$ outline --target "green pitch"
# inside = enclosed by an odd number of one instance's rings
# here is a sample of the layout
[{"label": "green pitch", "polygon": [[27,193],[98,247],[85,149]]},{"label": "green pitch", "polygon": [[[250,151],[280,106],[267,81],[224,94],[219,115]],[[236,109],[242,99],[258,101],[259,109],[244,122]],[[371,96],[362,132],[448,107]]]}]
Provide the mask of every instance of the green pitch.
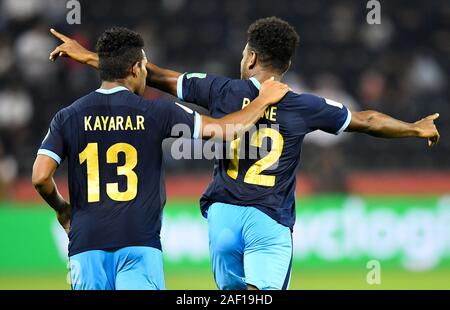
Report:
[{"label": "green pitch", "polygon": [[[367,285],[365,273],[352,271],[348,272],[325,272],[321,271],[315,272],[309,271],[305,272],[299,271],[294,271],[292,276],[290,289],[297,290],[308,289],[351,289],[355,290],[398,289],[408,289],[412,290],[421,289],[443,289],[450,290],[450,270],[435,270],[437,271],[422,273],[414,273],[394,271],[390,271],[382,272],[381,285]],[[65,280],[65,274],[55,274],[57,275],[29,276],[0,276],[0,289],[12,289],[51,290],[49,289],[61,290],[70,289]],[[166,284],[168,289],[186,289],[193,290],[216,289],[211,273],[206,271],[192,273],[185,271],[186,272],[166,273]]]},{"label": "green pitch", "polygon": [[[67,263],[62,260],[55,244],[55,237],[52,233],[54,214],[46,207],[33,204],[21,205],[14,203],[0,203],[0,229],[1,233],[0,244],[4,252],[0,256],[0,289],[31,289],[35,290],[58,289],[71,289],[66,281],[67,271]],[[369,285],[366,280],[367,271],[364,259],[356,263],[348,259],[343,263],[327,263],[309,260],[304,263],[294,259],[290,289],[354,289],[358,290],[397,289],[413,290],[418,289],[443,289],[450,290],[450,267],[447,256],[442,256],[443,261],[441,265],[432,271],[422,272],[411,272],[405,271],[399,265],[398,258],[394,258],[389,262],[382,264],[381,275],[381,285]],[[207,253],[201,262],[183,260],[174,262],[168,260],[165,264],[166,285],[168,289],[215,289],[210,263]],[[189,200],[169,202],[166,211],[166,215],[173,220],[179,217],[190,222],[194,226],[204,220],[200,216],[196,207],[197,202]],[[315,198],[304,204],[306,210],[317,210],[327,204],[341,206],[341,200],[326,196]],[[387,199],[381,203],[393,209],[399,204],[402,208],[397,215],[400,219],[401,211],[407,210],[411,204],[410,200],[395,200]],[[434,210],[440,212],[436,205],[435,198],[421,198],[420,202],[423,210]],[[179,222],[172,222],[177,224],[176,229],[182,230]],[[28,253],[40,253],[33,256]]]}]

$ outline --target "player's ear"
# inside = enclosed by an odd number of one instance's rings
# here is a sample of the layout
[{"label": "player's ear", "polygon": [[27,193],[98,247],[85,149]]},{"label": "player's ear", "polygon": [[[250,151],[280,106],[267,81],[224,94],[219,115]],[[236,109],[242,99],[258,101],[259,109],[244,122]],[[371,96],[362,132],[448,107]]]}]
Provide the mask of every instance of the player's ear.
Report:
[{"label": "player's ear", "polygon": [[141,62],[136,62],[131,69],[131,73],[133,77],[137,77],[139,72],[140,69],[141,71]]},{"label": "player's ear", "polygon": [[250,52],[249,50],[249,54],[248,67],[249,69],[253,69],[256,65],[257,61],[257,55],[255,51],[251,50]]}]

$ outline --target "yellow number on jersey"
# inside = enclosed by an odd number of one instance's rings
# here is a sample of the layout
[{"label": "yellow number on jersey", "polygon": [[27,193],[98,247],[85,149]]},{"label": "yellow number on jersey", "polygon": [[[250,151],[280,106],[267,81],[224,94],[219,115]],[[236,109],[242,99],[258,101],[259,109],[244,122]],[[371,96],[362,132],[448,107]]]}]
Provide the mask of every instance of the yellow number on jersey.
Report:
[{"label": "yellow number on jersey", "polygon": [[[107,194],[112,200],[119,201],[128,201],[132,200],[136,197],[137,193],[138,178],[136,174],[133,170],[136,167],[138,158],[136,149],[132,145],[124,143],[117,143],[110,147],[107,151],[106,155],[107,163],[118,163],[118,153],[125,153],[125,165],[117,167],[117,174],[127,176],[127,190],[121,193],[118,188],[118,183],[106,183],[106,190]],[[89,143],[85,150],[79,154],[80,164],[82,164],[87,160],[87,174],[88,180],[87,184],[88,194],[88,202],[100,202],[100,180],[99,171],[98,148],[98,143]]]},{"label": "yellow number on jersey", "polygon": [[[261,173],[276,163],[281,156],[284,145],[284,140],[281,134],[277,131],[271,128],[262,128],[254,133],[251,138],[251,145],[260,148],[262,145],[264,138],[270,138],[272,141],[272,147],[270,153],[249,168],[244,178],[245,183],[263,186],[272,187],[275,185],[276,180],[276,176],[265,175]],[[231,142],[230,149],[233,155],[232,159],[230,161],[229,168],[226,173],[233,179],[237,179],[239,166],[239,156],[240,138],[239,138]]]},{"label": "yellow number on jersey", "polygon": [[230,147],[231,157],[229,165],[229,170],[228,168],[227,173],[232,179],[237,179],[238,175],[239,164],[239,160],[240,138],[237,138],[230,143]]},{"label": "yellow number on jersey", "polygon": [[129,201],[134,199],[137,194],[137,190],[138,178],[136,174],[133,170],[137,164],[137,150],[132,146],[128,144],[124,143],[117,143],[109,148],[107,152],[107,163],[118,163],[118,154],[122,152],[125,154],[125,165],[117,167],[117,175],[125,175],[127,178],[127,190],[124,192],[120,192],[118,188],[118,183],[107,183],[107,187],[106,189],[108,196],[112,199],[116,201]]},{"label": "yellow number on jersey", "polygon": [[100,201],[100,182],[99,173],[98,150],[98,143],[89,143],[83,152],[79,154],[80,165],[87,161],[87,180],[88,198],[88,202],[96,202]]}]

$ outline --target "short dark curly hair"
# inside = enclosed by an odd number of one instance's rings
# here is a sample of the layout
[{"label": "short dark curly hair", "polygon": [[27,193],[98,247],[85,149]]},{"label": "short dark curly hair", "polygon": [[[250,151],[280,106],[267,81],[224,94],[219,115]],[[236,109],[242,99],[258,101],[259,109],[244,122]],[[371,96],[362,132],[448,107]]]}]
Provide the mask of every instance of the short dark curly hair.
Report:
[{"label": "short dark curly hair", "polygon": [[247,34],[247,40],[249,47],[257,53],[259,60],[263,66],[268,66],[282,73],[286,71],[289,67],[290,62],[295,52],[296,48],[299,43],[299,36],[293,27],[288,22],[276,17],[268,17],[255,21],[249,28]]},{"label": "short dark curly hair", "polygon": [[96,49],[99,56],[99,70],[101,79],[105,81],[112,81],[125,78],[129,75],[131,67],[137,62],[142,61],[143,57],[142,50],[144,46],[144,42],[142,38],[138,33],[123,27],[115,27],[105,31],[100,37],[97,42]]}]

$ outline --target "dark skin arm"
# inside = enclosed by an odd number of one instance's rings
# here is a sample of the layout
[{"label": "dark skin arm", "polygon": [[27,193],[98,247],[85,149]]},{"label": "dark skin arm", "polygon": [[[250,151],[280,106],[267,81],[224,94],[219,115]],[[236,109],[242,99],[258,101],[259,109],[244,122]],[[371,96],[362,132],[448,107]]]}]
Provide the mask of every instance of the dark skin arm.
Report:
[{"label": "dark skin arm", "polygon": [[176,97],[177,95],[177,84],[178,78],[182,73],[167,69],[161,68],[151,63],[147,63],[146,67],[148,72],[147,82],[147,86],[153,87],[170,94]]},{"label": "dark skin arm", "polygon": [[[376,137],[387,138],[394,138],[413,137],[427,139],[430,147],[438,143],[440,137],[433,121],[440,116],[436,113],[414,123],[406,123],[376,111],[353,112],[351,123],[346,131],[365,133]],[[64,42],[51,53],[50,58],[53,62],[58,57],[69,57],[81,63],[87,64],[98,69],[98,55],[86,49],[76,42],[68,37],[61,34],[52,29],[50,32]],[[160,68],[154,64],[148,63],[147,68],[149,73],[146,84],[176,96],[177,80],[181,73],[174,71]]]},{"label": "dark skin arm", "polygon": [[356,132],[365,133],[375,137],[384,138],[400,138],[413,137],[427,139],[429,147],[433,146],[439,142],[440,136],[434,122],[439,116],[437,113],[426,117],[414,123],[409,123],[401,121],[379,112],[375,111],[363,111],[361,112],[353,112],[350,124],[346,131],[349,132]]},{"label": "dark skin arm", "polygon": [[53,176],[57,168],[57,163],[50,157],[43,155],[38,155],[33,165],[32,182],[36,190],[41,196],[55,211],[59,222],[68,234],[70,228],[71,212],[70,204],[61,196],[54,181]]}]

